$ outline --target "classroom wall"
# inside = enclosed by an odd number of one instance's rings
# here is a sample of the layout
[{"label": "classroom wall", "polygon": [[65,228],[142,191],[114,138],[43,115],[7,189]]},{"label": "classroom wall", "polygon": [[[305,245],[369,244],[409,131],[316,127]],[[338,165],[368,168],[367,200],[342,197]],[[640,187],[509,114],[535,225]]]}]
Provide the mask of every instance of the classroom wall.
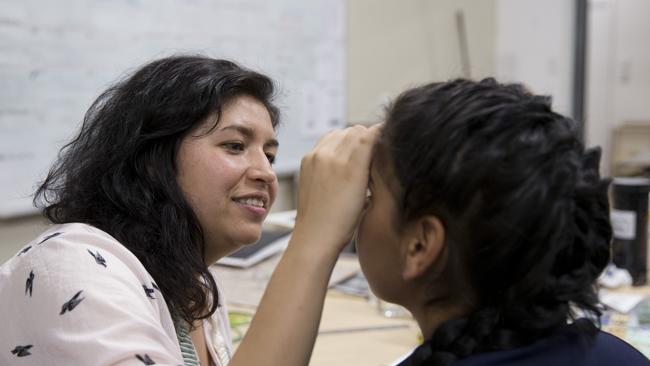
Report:
[{"label": "classroom wall", "polygon": [[[495,27],[494,0],[475,1],[471,0],[385,0],[381,1],[365,0],[348,0],[347,7],[347,116],[349,123],[361,123],[380,119],[382,104],[405,88],[420,83],[436,80],[444,80],[461,75],[460,56],[456,20],[456,11],[460,10],[464,12],[472,77],[482,77],[492,73],[494,62],[494,31]],[[5,261],[27,242],[46,228],[48,222],[37,216],[0,221],[0,263]],[[273,211],[295,208],[294,180],[290,177],[280,179],[280,191]]]},{"label": "classroom wall", "polygon": [[[610,174],[612,162],[612,130],[626,123],[650,126],[650,47],[646,47],[650,34],[650,25],[646,18],[650,11],[650,2],[646,0],[588,0],[588,25],[586,101],[586,141],[588,145],[598,145],[602,147],[601,171],[606,175]],[[650,142],[646,134],[646,139],[640,139],[637,146],[627,148],[647,152]],[[650,158],[646,152],[646,160]]]},{"label": "classroom wall", "polygon": [[496,8],[497,25],[496,36],[496,56],[495,75],[501,82],[514,82],[523,83],[536,94],[551,95],[553,108],[562,114],[571,115],[572,111],[575,32],[575,1],[559,0],[498,0]]},{"label": "classroom wall", "polygon": [[470,64],[470,77],[479,78],[493,74],[495,55],[495,0],[432,0],[348,0],[348,63],[347,77],[348,105],[347,114],[349,123],[365,123],[381,119],[384,104],[407,87],[432,81],[441,81],[462,76],[460,48],[456,20],[456,11],[464,13]]},{"label": "classroom wall", "polygon": [[[526,0],[347,0],[347,123],[367,123],[381,119],[383,105],[405,88],[430,81],[441,81],[462,75],[461,56],[456,19],[457,12],[462,11],[465,19],[471,78],[490,76],[528,78],[536,91],[555,93],[556,106],[569,110],[570,89],[567,62],[573,56],[571,52],[573,36],[569,23],[573,14],[571,1],[557,0],[542,1]],[[589,10],[587,60],[586,141],[588,145],[602,145],[604,152],[602,170],[608,175],[612,129],[628,120],[650,124],[650,48],[642,46],[650,35],[650,23],[645,22],[643,15],[650,13],[650,2],[643,0],[588,0]],[[0,221],[0,263],[45,228],[46,222],[38,216]],[[536,13],[544,13],[536,19],[551,19],[555,24],[552,32],[527,33],[525,37],[516,38],[517,28],[523,35],[524,30],[536,26],[522,21],[517,15],[518,8],[530,17]],[[280,191],[274,210],[295,208],[294,180],[290,177],[281,178]],[[546,40],[566,33],[563,41],[536,48]],[[546,87],[555,79],[554,87],[564,85],[561,91]],[[548,57],[536,59],[534,55],[544,51]],[[531,60],[538,66],[532,67]]]}]

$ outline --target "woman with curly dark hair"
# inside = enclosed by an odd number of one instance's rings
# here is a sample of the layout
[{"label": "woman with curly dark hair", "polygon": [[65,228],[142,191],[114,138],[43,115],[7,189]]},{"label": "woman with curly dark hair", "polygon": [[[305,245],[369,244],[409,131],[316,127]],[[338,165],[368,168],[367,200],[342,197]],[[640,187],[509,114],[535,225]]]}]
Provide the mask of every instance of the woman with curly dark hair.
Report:
[{"label": "woman with curly dark hair", "polygon": [[[198,56],[178,56],[153,61],[101,94],[88,110],[79,134],[65,147],[36,194],[35,202],[55,225],[0,267],[0,298],[2,302],[0,345],[0,364],[43,365],[197,365],[307,365],[312,350],[329,276],[340,251],[349,240],[364,202],[371,152],[378,130],[356,127],[331,133],[302,162],[298,216],[293,236],[274,274],[245,338],[233,354],[225,302],[208,265],[242,246],[256,242],[261,234],[261,225],[276,197],[278,182],[272,167],[278,148],[275,131],[280,115],[272,102],[274,87],[270,78],[227,61]],[[338,188],[344,181],[347,189],[342,192]]]},{"label": "woman with curly dark hair", "polygon": [[600,178],[598,170],[600,150],[585,150],[578,136],[576,122],[551,111],[549,98],[532,95],[519,85],[504,85],[488,79],[478,82],[460,80],[431,84],[409,90],[400,95],[388,110],[385,125],[376,147],[371,167],[368,203],[357,233],[357,246],[362,268],[374,292],[387,301],[400,304],[410,310],[421,328],[425,341],[400,365],[649,365],[649,361],[625,342],[598,329],[601,312],[595,287],[596,279],[609,261],[611,232],[607,193],[608,181]]}]

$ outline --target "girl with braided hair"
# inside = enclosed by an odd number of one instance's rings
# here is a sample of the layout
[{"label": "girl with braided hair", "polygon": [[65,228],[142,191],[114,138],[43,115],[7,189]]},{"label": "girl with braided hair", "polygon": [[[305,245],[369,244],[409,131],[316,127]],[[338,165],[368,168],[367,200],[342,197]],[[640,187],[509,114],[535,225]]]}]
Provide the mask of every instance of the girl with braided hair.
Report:
[{"label": "girl with braided hair", "polygon": [[594,282],[609,261],[611,232],[607,193],[608,181],[600,178],[598,168],[600,150],[586,150],[579,138],[576,122],[552,111],[549,99],[531,94],[520,85],[498,83],[491,78],[479,82],[460,80],[426,85],[406,91],[389,107],[385,124],[375,148],[370,173],[368,201],[357,232],[357,247],[362,268],[374,292],[387,301],[400,304],[410,310],[422,330],[425,340],[401,365],[649,365],[650,361],[625,342],[599,329],[600,311]]}]

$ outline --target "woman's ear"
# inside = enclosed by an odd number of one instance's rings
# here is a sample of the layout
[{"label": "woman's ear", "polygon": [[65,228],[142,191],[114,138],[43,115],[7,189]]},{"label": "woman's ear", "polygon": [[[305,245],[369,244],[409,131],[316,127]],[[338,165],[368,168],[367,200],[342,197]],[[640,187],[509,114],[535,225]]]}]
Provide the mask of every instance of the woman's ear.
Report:
[{"label": "woman's ear", "polygon": [[438,217],[429,215],[416,220],[407,227],[407,231],[404,234],[404,242],[402,277],[404,281],[410,281],[421,277],[439,257],[445,244],[445,229],[442,223]]}]

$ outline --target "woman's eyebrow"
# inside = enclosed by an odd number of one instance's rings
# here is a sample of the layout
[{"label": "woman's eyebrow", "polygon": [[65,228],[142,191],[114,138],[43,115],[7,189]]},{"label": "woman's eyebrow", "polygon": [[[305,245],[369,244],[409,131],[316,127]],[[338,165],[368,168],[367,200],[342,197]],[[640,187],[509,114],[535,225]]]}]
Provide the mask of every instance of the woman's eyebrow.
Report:
[{"label": "woman's eyebrow", "polygon": [[254,132],[251,128],[239,125],[229,125],[219,129],[219,131],[235,130],[236,131],[248,138],[252,138],[254,136]]},{"label": "woman's eyebrow", "polygon": [[[238,132],[248,139],[252,139],[255,135],[254,129],[244,126],[238,125],[229,125],[219,129],[219,131],[234,130]],[[272,138],[265,142],[264,146],[273,148],[274,147],[279,147],[279,142],[276,138]]]},{"label": "woman's eyebrow", "polygon": [[279,146],[279,141],[276,139],[270,139],[263,145],[266,147],[274,148],[278,148]]}]

